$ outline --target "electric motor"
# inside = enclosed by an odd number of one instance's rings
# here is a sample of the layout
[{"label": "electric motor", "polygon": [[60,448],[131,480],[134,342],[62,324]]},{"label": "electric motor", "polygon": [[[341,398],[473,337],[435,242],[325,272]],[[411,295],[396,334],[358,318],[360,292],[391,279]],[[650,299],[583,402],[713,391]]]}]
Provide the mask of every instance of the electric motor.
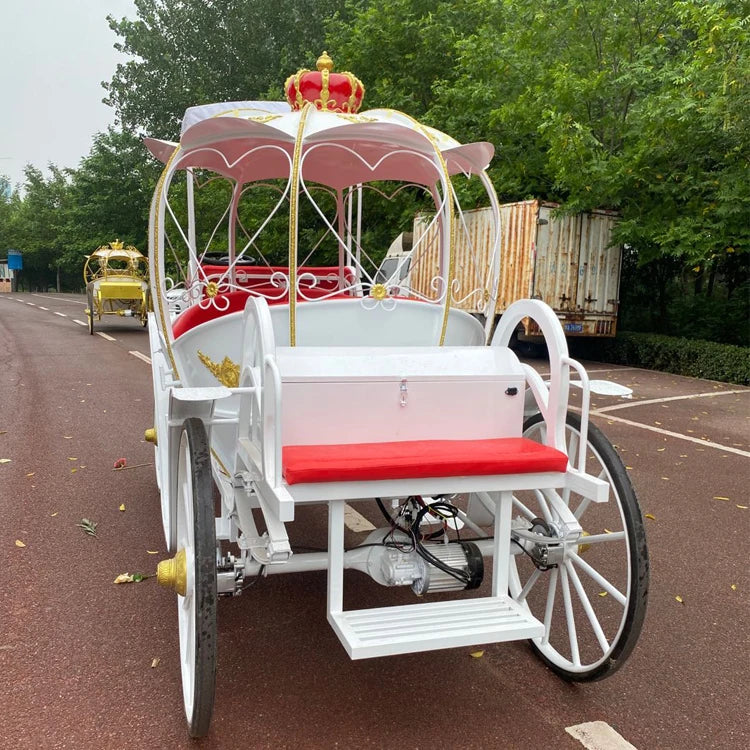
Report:
[{"label": "electric motor", "polygon": [[412,590],[419,596],[440,591],[452,591],[478,588],[482,583],[484,571],[484,565],[482,555],[476,544],[469,542],[462,542],[446,544],[428,542],[423,545],[426,551],[446,566],[450,568],[464,573],[465,577],[459,578],[443,570],[421,557],[417,558],[420,576],[412,582]]}]

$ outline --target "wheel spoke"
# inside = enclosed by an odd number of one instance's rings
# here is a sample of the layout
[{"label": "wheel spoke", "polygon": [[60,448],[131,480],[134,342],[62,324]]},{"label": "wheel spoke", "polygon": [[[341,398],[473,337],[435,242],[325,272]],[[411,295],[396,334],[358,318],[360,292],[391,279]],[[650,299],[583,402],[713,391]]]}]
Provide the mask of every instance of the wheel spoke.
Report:
[{"label": "wheel spoke", "polygon": [[535,569],[527,581],[518,597],[517,596],[517,601],[521,602],[525,600],[528,594],[531,590],[541,575],[541,571],[539,569]]},{"label": "wheel spoke", "polygon": [[585,536],[580,539],[581,542],[587,545],[595,544],[605,542],[622,541],[626,540],[626,535],[625,531],[620,531],[618,532],[613,532],[609,533]]},{"label": "wheel spoke", "polygon": [[617,601],[624,607],[627,600],[625,595],[621,593],[618,589],[599,573],[576,553],[571,553],[570,559],[577,565],[595,581]]},{"label": "wheel spoke", "polygon": [[514,495],[513,498],[513,505],[523,513],[530,521],[536,518],[537,514],[534,513],[523,503]]},{"label": "wheel spoke", "polygon": [[548,644],[551,630],[551,622],[554,609],[554,604],[556,593],[559,572],[558,568],[553,568],[551,572],[547,595],[544,620],[545,634],[542,641],[544,645]]},{"label": "wheel spoke", "polygon": [[602,654],[606,654],[610,646],[603,631],[594,611],[590,601],[584,589],[572,563],[568,561],[564,564],[568,575],[572,581],[577,594],[600,646],[602,650]]},{"label": "wheel spoke", "polygon": [[576,628],[570,593],[570,587],[567,576],[567,570],[565,566],[560,569],[560,575],[568,636],[571,653],[571,661],[576,667],[580,667],[581,665]]},{"label": "wheel spoke", "polygon": [[575,517],[578,521],[586,511],[591,503],[592,502],[590,498],[583,498],[581,502],[576,509],[574,513]]},{"label": "wheel spoke", "polygon": [[549,505],[546,498],[541,490],[534,490],[535,495],[538,503],[542,511],[543,516],[546,522],[551,524],[554,520],[550,510]]}]

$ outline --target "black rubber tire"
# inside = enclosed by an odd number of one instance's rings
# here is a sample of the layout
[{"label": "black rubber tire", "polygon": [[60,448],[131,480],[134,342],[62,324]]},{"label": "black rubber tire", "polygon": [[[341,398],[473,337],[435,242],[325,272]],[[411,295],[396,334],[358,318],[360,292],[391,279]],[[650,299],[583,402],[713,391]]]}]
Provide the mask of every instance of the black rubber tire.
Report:
[{"label": "black rubber tire", "polygon": [[147,289],[145,296],[144,294],[142,309],[140,319],[141,324],[143,328],[146,328],[148,324],[148,313],[150,309],[151,305],[150,300],[150,293]]},{"label": "black rubber tire", "polygon": [[[529,644],[542,661],[552,670],[565,679],[572,682],[589,682],[602,679],[615,673],[626,661],[636,644],[643,626],[647,608],[650,566],[643,518],[635,492],[621,458],[603,432],[589,421],[587,444],[589,449],[596,453],[611,478],[612,488],[619,500],[628,541],[628,559],[631,587],[624,615],[624,624],[617,640],[608,657],[602,663],[586,672],[572,672],[553,662],[543,654],[532,639]],[[577,414],[568,412],[565,423],[580,434],[581,420]],[[543,419],[540,413],[527,420],[524,425],[524,434]],[[615,498],[611,495],[608,503],[616,502]],[[570,462],[576,462],[573,455]]]},{"label": "black rubber tire", "polygon": [[87,318],[88,328],[90,335],[94,335],[94,315],[93,296],[91,290],[87,291],[88,308],[89,312]]},{"label": "black rubber tire", "polygon": [[205,427],[199,418],[188,418],[183,425],[183,436],[187,437],[191,462],[191,479],[193,500],[194,554],[194,594],[196,598],[194,630],[195,636],[195,674],[193,688],[192,713],[186,716],[189,735],[196,738],[205,736],[209,729],[214,705],[217,651],[217,603],[216,544],[214,512],[213,482],[211,474],[210,453]]}]

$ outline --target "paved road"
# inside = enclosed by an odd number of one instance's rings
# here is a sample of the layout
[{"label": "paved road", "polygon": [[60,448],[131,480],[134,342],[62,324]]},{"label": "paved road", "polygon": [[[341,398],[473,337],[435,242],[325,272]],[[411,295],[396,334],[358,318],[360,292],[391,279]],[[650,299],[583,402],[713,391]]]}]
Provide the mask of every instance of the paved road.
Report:
[{"label": "paved road", "polygon": [[[355,747],[458,748],[583,747],[564,732],[567,726],[602,719],[639,749],[748,748],[748,566],[749,502],[750,389],[639,370],[591,365],[592,377],[611,379],[634,389],[633,400],[596,396],[594,420],[620,449],[649,519],[647,525],[653,573],[649,611],[641,641],[626,667],[606,682],[574,686],[559,681],[521,643],[489,646],[478,660],[465,649],[351,662],[325,620],[325,576],[321,573],[266,578],[240,598],[220,601],[218,698],[210,736],[199,745],[212,748],[351,748]],[[118,572],[152,571],[164,548],[152,465],[152,448],[142,440],[143,429],[152,423],[150,368],[133,353],[148,354],[146,333],[133,320],[111,319],[96,328],[111,338],[87,334],[82,296],[0,295],[0,386],[4,395],[0,430],[0,478],[0,707],[0,748],[189,748],[182,716],[175,607],[171,596],[151,582],[114,587]],[[354,573],[348,580],[351,606],[383,602],[384,589]],[[300,515],[306,545],[324,544],[324,514],[312,508]],[[97,538],[88,537],[76,525],[84,517],[97,521]],[[112,471],[114,460],[127,457],[129,470]]]}]

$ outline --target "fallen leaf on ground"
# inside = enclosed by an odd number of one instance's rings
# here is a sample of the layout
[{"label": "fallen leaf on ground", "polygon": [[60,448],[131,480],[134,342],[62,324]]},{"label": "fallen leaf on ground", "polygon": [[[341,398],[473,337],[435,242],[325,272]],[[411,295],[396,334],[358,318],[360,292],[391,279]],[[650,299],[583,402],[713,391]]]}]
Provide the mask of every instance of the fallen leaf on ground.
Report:
[{"label": "fallen leaf on ground", "polygon": [[119,511],[124,512],[125,510],[125,505],[123,502],[119,507]]},{"label": "fallen leaf on ground", "polygon": [[116,584],[138,582],[140,582],[153,576],[136,573],[132,574],[127,573],[118,575],[114,582]]},{"label": "fallen leaf on ground", "polygon": [[653,520],[656,520],[655,516],[649,513],[645,513],[645,518]]},{"label": "fallen leaf on ground", "polygon": [[125,458],[118,458],[114,463],[114,469],[120,469],[125,467],[127,462]]},{"label": "fallen leaf on ground", "polygon": [[154,668],[158,666],[160,662],[160,658],[153,658],[151,664],[151,668]]},{"label": "fallen leaf on ground", "polygon": [[657,451],[658,452],[662,452],[666,450],[663,446],[662,448],[658,448]]},{"label": "fallen leaf on ground", "polygon": [[15,545],[18,547],[22,548],[26,547],[26,544],[20,540],[16,539],[18,540],[15,540]]},{"label": "fallen leaf on ground", "polygon": [[728,497],[720,496],[714,496],[713,499],[723,501],[728,501],[729,499]]},{"label": "fallen leaf on ground", "polygon": [[607,592],[605,591],[598,593],[599,598],[600,597],[605,597],[607,596]]},{"label": "fallen leaf on ground", "polygon": [[154,555],[158,554],[158,551],[156,551],[146,550],[147,554]]},{"label": "fallen leaf on ground", "polygon": [[669,481],[669,477],[663,476],[660,478],[663,480]]},{"label": "fallen leaf on ground", "polygon": [[57,516],[59,512],[56,512],[52,513],[50,517],[55,517]]},{"label": "fallen leaf on ground", "polygon": [[740,509],[748,509],[748,506],[744,505],[737,504],[736,507]]},{"label": "fallen leaf on ground", "polygon": [[84,518],[76,525],[79,527],[87,534],[91,536],[96,536],[96,529],[98,524],[88,519]]},{"label": "fallen leaf on ground", "polygon": [[76,461],[78,460],[77,457],[68,457],[68,460],[71,461]]},{"label": "fallen leaf on ground", "polygon": [[675,595],[675,600],[679,603],[684,604],[684,602],[681,596],[677,595],[676,597]]},{"label": "fallen leaf on ground", "polygon": [[63,436],[64,439],[72,439],[73,436]]},{"label": "fallen leaf on ground", "polygon": [[35,472],[31,472],[26,474],[27,477],[31,477],[35,475]]},{"label": "fallen leaf on ground", "polygon": [[0,464],[5,464],[11,462],[11,459],[7,458],[0,458]]},{"label": "fallen leaf on ground", "polygon": [[484,650],[476,650],[478,651],[470,652],[471,657],[476,659],[481,658],[484,654]]},{"label": "fallen leaf on ground", "polygon": [[626,466],[625,468],[628,470],[632,470],[634,468],[631,466]]},{"label": "fallen leaf on ground", "polygon": [[75,473],[79,470],[77,468],[73,468],[72,470],[71,468],[71,473]]},{"label": "fallen leaf on ground", "polygon": [[732,590],[736,590],[737,589],[737,585],[735,584],[731,584],[731,588]]}]

